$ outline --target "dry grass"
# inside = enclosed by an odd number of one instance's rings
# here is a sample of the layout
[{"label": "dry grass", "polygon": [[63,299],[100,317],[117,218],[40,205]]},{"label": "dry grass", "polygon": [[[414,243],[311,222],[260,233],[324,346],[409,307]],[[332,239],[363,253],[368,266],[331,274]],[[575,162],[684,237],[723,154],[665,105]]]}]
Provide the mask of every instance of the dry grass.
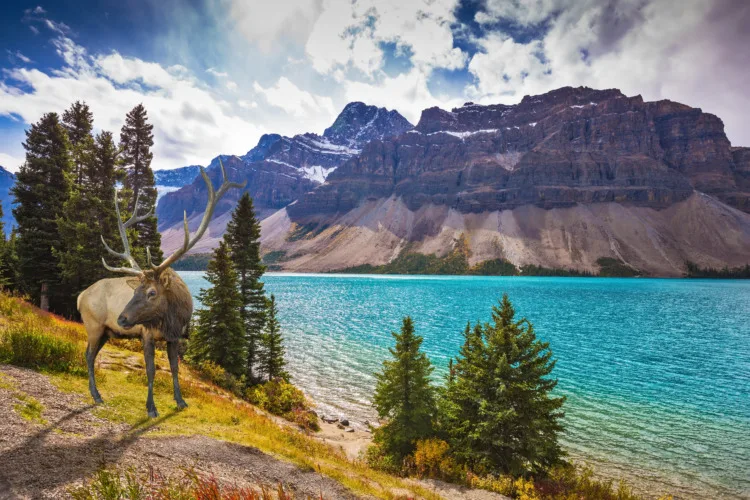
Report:
[{"label": "dry grass", "polygon": [[[413,483],[373,469],[361,462],[349,460],[343,451],[322,443],[307,433],[278,423],[265,413],[215,385],[204,382],[185,365],[181,366],[181,380],[183,395],[190,406],[186,410],[178,411],[172,399],[171,381],[168,375],[165,356],[158,355],[157,360],[158,369],[155,385],[155,401],[162,414],[171,417],[162,420],[156,429],[147,431],[149,435],[200,435],[257,448],[264,452],[308,470],[314,470],[337,481],[357,494],[389,499],[405,496],[431,499],[440,497],[426,489]],[[95,410],[98,416],[117,422],[127,423],[135,429],[145,426],[143,405],[146,397],[145,375],[121,363],[106,363],[97,373],[97,381],[105,403]],[[57,341],[68,343],[83,351],[85,332],[82,325],[64,320],[51,314],[45,314],[21,300],[0,293],[0,340],[12,331],[29,331]],[[51,381],[61,390],[89,396],[86,378],[79,376],[75,370],[48,370],[40,362],[38,369],[49,372]],[[120,361],[125,357],[142,355],[114,346],[107,345],[99,356],[108,361]]]}]

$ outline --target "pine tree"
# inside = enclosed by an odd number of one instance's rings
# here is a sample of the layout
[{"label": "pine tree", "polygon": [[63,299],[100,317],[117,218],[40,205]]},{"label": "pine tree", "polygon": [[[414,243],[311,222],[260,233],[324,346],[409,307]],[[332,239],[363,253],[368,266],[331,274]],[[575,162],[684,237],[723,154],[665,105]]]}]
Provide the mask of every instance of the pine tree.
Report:
[{"label": "pine tree", "polygon": [[0,202],[0,288],[9,289],[10,281],[5,274],[5,270],[7,266],[5,261],[7,256],[6,253],[6,247],[8,244],[5,234],[3,218],[4,213],[2,206],[2,202]]},{"label": "pine tree", "polygon": [[93,126],[93,115],[88,105],[84,102],[76,101],[70,108],[63,113],[63,126],[67,132],[71,147],[71,155],[73,162],[73,179],[74,185],[82,185],[84,180],[86,170],[88,170],[93,159],[94,153],[94,143],[92,134]]},{"label": "pine tree", "polygon": [[505,294],[499,307],[493,307],[492,323],[466,328],[464,344],[454,368],[454,376],[449,378],[441,399],[440,412],[440,425],[447,436],[454,454],[459,460],[478,473],[509,473],[515,475],[540,472],[559,461],[563,454],[558,442],[558,433],[562,431],[560,420],[563,416],[562,407],[565,397],[554,397],[550,394],[558,381],[548,378],[555,365],[548,343],[537,340],[532,324],[525,319],[516,321],[514,308]]},{"label": "pine tree", "polygon": [[17,238],[15,227],[6,241],[3,236],[2,252],[0,255],[0,285],[7,290],[14,291],[18,290],[18,256],[16,250],[16,244]]},{"label": "pine tree", "polygon": [[109,275],[101,264],[101,259],[105,253],[103,246],[95,243],[102,237],[111,242],[116,236],[116,216],[114,208],[115,165],[117,154],[111,133],[101,132],[95,141],[91,134],[93,126],[93,116],[85,103],[76,102],[64,115],[69,136],[77,139],[72,145],[76,181],[72,187],[70,198],[65,202],[62,215],[57,221],[64,248],[57,252],[66,295],[62,305],[64,315],[76,316],[76,297],[83,290],[98,280]]},{"label": "pine tree", "polygon": [[236,377],[240,377],[244,374],[245,351],[244,330],[240,314],[241,298],[237,289],[237,275],[233,268],[226,243],[222,241],[214,251],[206,273],[206,278],[213,287],[200,290],[199,299],[205,308],[198,311],[196,328],[189,341],[188,356],[197,362],[210,361],[217,364]]},{"label": "pine tree", "polygon": [[55,250],[63,250],[56,219],[61,216],[64,204],[70,194],[70,177],[73,168],[70,153],[70,146],[67,135],[56,113],[47,113],[27,131],[24,146],[26,150],[26,160],[18,172],[16,182],[12,190],[16,204],[13,210],[18,229],[17,252],[19,260],[19,278],[21,290],[44,308],[49,305],[54,309],[59,302],[61,275]]},{"label": "pine tree", "polygon": [[[155,207],[157,196],[153,171],[150,166],[153,156],[150,149],[153,145],[153,125],[149,124],[146,110],[143,105],[139,104],[128,113],[120,135],[120,144],[122,164],[126,172],[123,184],[124,190],[128,200],[128,210],[132,213],[136,209],[135,203],[138,199],[138,214],[144,214]],[[135,238],[131,244],[135,258],[139,261],[143,262],[145,258],[145,250],[148,246],[155,264],[163,259],[161,248],[161,237],[157,227],[157,220],[155,215],[135,226]]]},{"label": "pine tree", "polygon": [[267,380],[283,379],[289,382],[289,376],[285,369],[286,365],[285,354],[285,350],[279,322],[277,319],[277,309],[274,294],[267,301],[266,319],[264,332],[260,339],[261,341],[261,348],[258,354],[258,367],[260,372],[266,375]]},{"label": "pine tree", "polygon": [[387,419],[387,423],[375,431],[374,440],[385,454],[400,463],[403,458],[414,451],[416,441],[429,437],[433,434],[433,420],[436,413],[435,390],[431,383],[430,378],[433,368],[425,353],[420,350],[423,338],[415,334],[412,318],[404,317],[400,333],[392,332],[396,342],[395,348],[390,349],[393,360],[384,360],[382,371],[377,374],[377,383],[373,403],[380,418]]},{"label": "pine tree", "polygon": [[247,343],[246,377],[247,383],[252,383],[256,378],[255,374],[257,361],[259,340],[265,323],[266,299],[263,284],[260,280],[265,270],[260,258],[260,224],[255,215],[252,198],[246,191],[241,198],[227,225],[227,229],[224,237],[230,248],[233,262],[239,278],[239,289],[242,299],[241,313],[245,327],[245,332]]}]

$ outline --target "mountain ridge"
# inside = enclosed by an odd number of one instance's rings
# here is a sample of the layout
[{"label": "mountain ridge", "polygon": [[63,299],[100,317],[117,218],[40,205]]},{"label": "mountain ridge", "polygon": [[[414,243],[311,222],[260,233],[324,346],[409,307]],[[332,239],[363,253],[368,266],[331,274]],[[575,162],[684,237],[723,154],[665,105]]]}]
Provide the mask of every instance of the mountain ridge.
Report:
[{"label": "mountain ridge", "polygon": [[[398,134],[414,127],[397,112],[358,103],[350,103],[342,111],[331,126],[322,135],[307,133],[289,137],[278,134],[263,134],[255,147],[242,156],[221,155],[214,158],[207,168],[207,173],[214,183],[220,183],[219,157],[224,163],[228,178],[237,182],[247,182],[246,190],[253,196],[257,215],[263,218],[293,202],[323,182],[327,176],[343,163],[361,152],[361,147],[373,138],[384,138],[391,134]],[[160,228],[166,239],[165,248],[169,248],[171,236],[181,231],[183,212],[187,212],[191,228],[197,226],[207,199],[206,188],[202,179],[196,178],[192,183],[163,197],[157,206]],[[242,193],[238,190],[228,193],[217,208],[215,218],[209,230],[210,236],[223,234],[227,217],[221,217],[233,208]]]},{"label": "mountain ridge", "polygon": [[[329,176],[327,181],[263,223],[263,251],[281,255],[281,268],[298,271],[328,271],[366,264],[383,265],[407,250],[440,256],[448,254],[460,238],[468,238],[472,264],[489,259],[505,259],[517,266],[534,265],[596,272],[599,258],[613,258],[650,275],[681,276],[687,260],[709,267],[738,266],[750,262],[750,149],[732,147],[717,116],[668,100],[645,102],[641,96],[627,97],[618,90],[564,87],[538,96],[526,96],[518,105],[478,105],[470,103],[450,111],[426,108],[415,128],[396,137],[368,142],[361,154],[348,160]],[[671,227],[679,219],[684,227]]]}]

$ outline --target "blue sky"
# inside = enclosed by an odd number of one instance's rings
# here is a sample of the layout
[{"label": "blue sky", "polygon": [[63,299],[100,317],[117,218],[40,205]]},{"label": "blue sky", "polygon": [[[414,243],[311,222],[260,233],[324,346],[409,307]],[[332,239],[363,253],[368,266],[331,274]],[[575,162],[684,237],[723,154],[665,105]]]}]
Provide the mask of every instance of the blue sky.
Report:
[{"label": "blue sky", "polygon": [[262,133],[323,132],[347,102],[358,100],[398,110],[416,124],[423,108],[434,106],[449,108],[469,100],[482,103],[516,103],[525,95],[542,93],[565,85],[617,88],[649,100],[670,98],[721,116],[732,144],[750,146],[750,94],[746,88],[750,73],[750,2],[739,0],[607,0],[276,0],[269,2],[238,0],[81,0],[77,2],[3,2],[0,29],[0,165],[15,171],[23,160],[24,131],[46,111],[63,111],[74,99],[86,100],[94,111],[96,128],[119,132],[125,112],[142,101],[155,125],[154,168],[173,168],[189,164],[206,164],[216,154],[242,154],[252,147]]}]

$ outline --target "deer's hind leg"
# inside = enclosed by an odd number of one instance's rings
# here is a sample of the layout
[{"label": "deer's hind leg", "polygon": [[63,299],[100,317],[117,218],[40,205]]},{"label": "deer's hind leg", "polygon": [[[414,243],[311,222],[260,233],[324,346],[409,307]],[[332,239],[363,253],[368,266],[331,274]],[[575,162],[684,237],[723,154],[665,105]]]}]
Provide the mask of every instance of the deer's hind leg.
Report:
[{"label": "deer's hind leg", "polygon": [[108,333],[103,326],[96,331],[93,332],[87,329],[88,333],[88,344],[86,350],[86,357],[89,380],[89,387],[90,393],[96,404],[99,404],[103,402],[96,386],[95,377],[95,359],[101,349],[107,341],[109,337]]}]

